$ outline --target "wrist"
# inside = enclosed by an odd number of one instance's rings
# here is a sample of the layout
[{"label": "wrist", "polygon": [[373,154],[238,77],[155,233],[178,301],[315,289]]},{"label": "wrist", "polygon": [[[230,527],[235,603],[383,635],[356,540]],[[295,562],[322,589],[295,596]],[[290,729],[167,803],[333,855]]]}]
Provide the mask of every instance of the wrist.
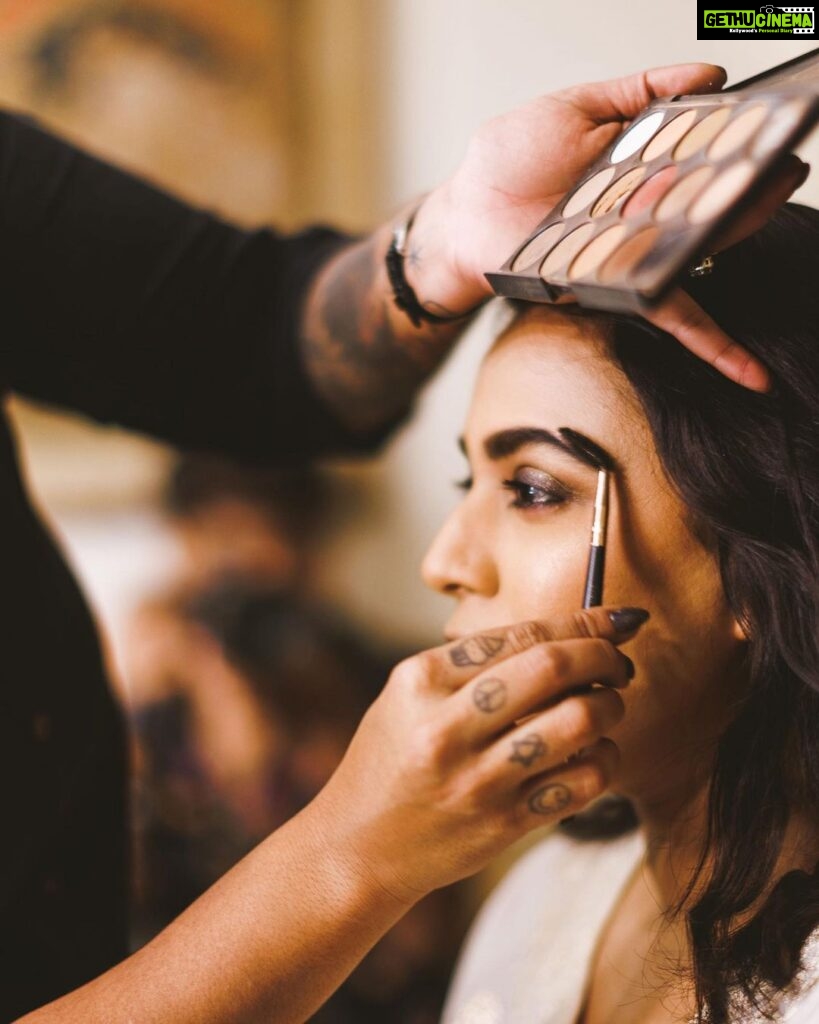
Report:
[{"label": "wrist", "polygon": [[482,275],[475,275],[461,265],[458,257],[457,226],[445,184],[429,193],[417,208],[405,240],[404,275],[421,305],[431,313],[447,317],[468,316],[492,294]]},{"label": "wrist", "polygon": [[300,815],[313,837],[311,845],[318,860],[324,864],[326,873],[333,879],[336,890],[347,905],[380,916],[400,918],[420,899],[428,894],[428,890],[420,891],[409,888],[401,877],[400,868],[395,859],[385,854],[379,841],[381,832],[390,831],[377,822],[344,813],[345,801],[336,799],[332,793],[333,785],[332,779]]}]

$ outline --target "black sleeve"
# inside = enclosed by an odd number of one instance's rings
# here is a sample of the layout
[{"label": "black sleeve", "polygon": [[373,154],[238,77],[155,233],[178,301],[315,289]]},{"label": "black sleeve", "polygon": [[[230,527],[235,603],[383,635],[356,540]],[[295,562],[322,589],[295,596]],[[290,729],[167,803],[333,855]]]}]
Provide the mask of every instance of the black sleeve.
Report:
[{"label": "black sleeve", "polygon": [[240,457],[275,459],[373,447],[382,437],[352,438],[314,395],[299,357],[298,326],[305,289],[322,262],[351,240],[323,227],[287,238],[269,230],[244,231],[185,204],[47,134],[25,119],[0,112],[0,372],[14,391],[144,432],[183,447],[216,449]]}]

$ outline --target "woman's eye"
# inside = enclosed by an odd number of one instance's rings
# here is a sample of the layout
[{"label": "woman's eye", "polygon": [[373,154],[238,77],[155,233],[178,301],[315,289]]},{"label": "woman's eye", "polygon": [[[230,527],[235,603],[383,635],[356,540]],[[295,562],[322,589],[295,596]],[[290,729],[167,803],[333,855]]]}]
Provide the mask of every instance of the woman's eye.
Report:
[{"label": "woman's eye", "polygon": [[454,482],[454,486],[459,490],[466,492],[470,490],[473,484],[473,478],[470,476],[462,479]]},{"label": "woman's eye", "polygon": [[546,474],[539,473],[528,475],[518,475],[514,478],[503,481],[503,487],[516,495],[510,507],[523,509],[558,505],[566,501],[570,497],[568,490],[556,480]]}]

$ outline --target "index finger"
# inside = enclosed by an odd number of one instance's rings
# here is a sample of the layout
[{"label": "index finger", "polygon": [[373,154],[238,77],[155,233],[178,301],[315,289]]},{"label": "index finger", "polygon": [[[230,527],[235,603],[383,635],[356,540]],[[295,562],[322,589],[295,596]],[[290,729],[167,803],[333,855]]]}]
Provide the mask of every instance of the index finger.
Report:
[{"label": "index finger", "polygon": [[670,297],[655,308],[644,312],[643,317],[662,330],[672,335],[695,355],[709,363],[731,380],[754,391],[764,392],[770,389],[771,383],[769,374],[764,365],[742,346],[728,336],[706,312],[682,288],[677,288]]},{"label": "index finger", "polygon": [[432,681],[451,689],[460,687],[489,665],[495,664],[538,644],[551,641],[573,638],[602,638],[618,644],[630,639],[650,615],[645,609],[630,607],[616,608],[597,607],[575,611],[560,618],[548,620],[533,620],[487,630],[464,637],[444,646],[424,652],[419,657],[427,663],[424,668]]}]

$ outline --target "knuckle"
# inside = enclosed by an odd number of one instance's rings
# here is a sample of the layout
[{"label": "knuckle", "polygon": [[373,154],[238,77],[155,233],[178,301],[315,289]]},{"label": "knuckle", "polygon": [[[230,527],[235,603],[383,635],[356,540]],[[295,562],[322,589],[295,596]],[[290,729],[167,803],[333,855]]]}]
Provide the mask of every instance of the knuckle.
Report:
[{"label": "knuckle", "polygon": [[435,659],[431,652],[422,652],[400,662],[393,670],[391,674],[391,679],[398,688],[411,692],[416,692],[430,686],[434,675]]},{"label": "knuckle", "polygon": [[573,787],[585,802],[598,796],[606,790],[610,784],[612,773],[607,765],[601,760],[594,758],[585,763],[580,771]]},{"label": "knuckle", "polygon": [[490,780],[484,776],[472,773],[470,776],[453,783],[449,786],[444,799],[444,803],[448,810],[460,817],[482,817],[487,811],[491,802],[492,788]]},{"label": "knuckle", "polygon": [[417,728],[410,744],[409,757],[410,766],[417,771],[424,773],[430,771],[438,775],[446,763],[449,745],[447,732],[437,723],[427,723]]},{"label": "knuckle", "polygon": [[605,668],[605,670],[609,672],[613,671],[620,675],[622,664],[621,659],[616,647],[607,639],[600,637],[596,637],[592,642],[595,656]]},{"label": "knuckle", "polygon": [[550,632],[544,623],[533,620],[517,624],[509,631],[509,640],[510,646],[514,652],[519,653],[551,639]]},{"label": "knuckle", "polygon": [[709,319],[702,308],[693,303],[679,310],[675,318],[673,333],[681,337],[687,337],[700,332],[708,325]]},{"label": "knuckle", "polygon": [[593,709],[589,702],[580,698],[573,698],[564,702],[561,708],[562,720],[562,730],[569,745],[575,747],[584,745],[587,740],[597,734],[597,724]]},{"label": "knuckle", "polygon": [[606,691],[610,694],[609,698],[611,705],[615,723],[619,723],[624,718],[626,711],[626,706],[619,692],[611,690]]},{"label": "knuckle", "polygon": [[583,610],[579,610],[572,613],[571,619],[571,623],[577,636],[584,638],[595,639],[599,637],[600,633],[595,617]]},{"label": "knuckle", "polygon": [[598,755],[611,774],[615,772],[619,765],[620,761],[620,751],[615,742],[608,738],[602,738],[597,745]]},{"label": "knuckle", "polygon": [[542,644],[536,650],[536,658],[539,670],[546,675],[555,683],[559,685],[568,681],[571,665],[571,660],[563,648],[554,644]]},{"label": "knuckle", "polygon": [[615,724],[621,720],[625,713],[625,705],[619,693],[609,688],[604,688],[595,692],[596,704],[594,714],[595,724],[598,732],[603,730],[607,726]]}]

